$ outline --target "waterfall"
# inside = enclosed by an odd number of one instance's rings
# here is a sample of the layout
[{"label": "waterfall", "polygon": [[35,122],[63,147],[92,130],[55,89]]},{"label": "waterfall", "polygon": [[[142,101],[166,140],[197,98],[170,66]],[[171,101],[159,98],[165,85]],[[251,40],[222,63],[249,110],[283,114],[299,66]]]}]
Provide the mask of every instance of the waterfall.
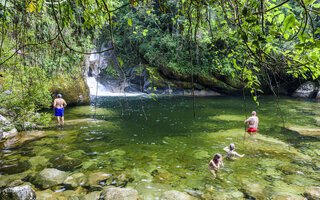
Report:
[{"label": "waterfall", "polygon": [[[102,72],[107,68],[120,67],[119,63],[118,58],[113,50],[99,54],[92,54],[86,57],[84,76],[87,82],[87,84],[90,90],[90,95],[105,96],[133,96],[146,95],[146,93],[141,92],[137,89],[133,87],[128,78],[130,77],[130,73],[125,72],[125,77],[116,77],[108,76]],[[102,45],[99,49],[93,51],[102,51],[110,48],[112,43]]]}]

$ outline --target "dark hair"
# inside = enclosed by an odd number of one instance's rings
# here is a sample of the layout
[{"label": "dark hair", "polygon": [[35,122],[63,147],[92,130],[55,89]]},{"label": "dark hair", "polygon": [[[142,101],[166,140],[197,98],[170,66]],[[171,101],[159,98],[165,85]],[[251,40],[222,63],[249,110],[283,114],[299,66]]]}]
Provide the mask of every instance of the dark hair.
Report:
[{"label": "dark hair", "polygon": [[217,153],[214,155],[214,156],[213,160],[217,160],[221,158],[222,157],[221,154]]},{"label": "dark hair", "polygon": [[234,150],[235,148],[235,146],[232,142],[229,147],[230,150]]},{"label": "dark hair", "polygon": [[62,98],[62,95],[60,94],[57,95],[58,98]]}]

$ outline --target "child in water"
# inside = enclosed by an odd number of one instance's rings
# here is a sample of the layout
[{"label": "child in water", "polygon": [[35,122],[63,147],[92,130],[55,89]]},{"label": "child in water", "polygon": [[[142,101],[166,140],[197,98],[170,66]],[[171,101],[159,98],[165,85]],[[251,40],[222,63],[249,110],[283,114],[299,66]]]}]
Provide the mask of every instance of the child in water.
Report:
[{"label": "child in water", "polygon": [[233,160],[237,159],[236,158],[236,156],[241,157],[242,157],[246,154],[241,155],[234,151],[235,150],[235,146],[232,142],[229,146],[228,148],[228,146],[224,148],[224,152],[225,150],[226,152],[227,153],[225,157],[228,159]]},{"label": "child in water", "polygon": [[224,166],[222,159],[222,155],[218,153],[216,153],[213,158],[214,159],[210,160],[209,165],[209,169],[213,176],[214,179],[216,176],[216,172],[219,168]]}]

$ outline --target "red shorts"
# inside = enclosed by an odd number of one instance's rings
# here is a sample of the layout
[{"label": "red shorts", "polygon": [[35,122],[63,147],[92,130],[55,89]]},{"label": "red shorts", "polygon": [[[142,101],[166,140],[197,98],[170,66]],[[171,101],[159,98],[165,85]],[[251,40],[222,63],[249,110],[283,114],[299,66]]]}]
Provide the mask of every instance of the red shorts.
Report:
[{"label": "red shorts", "polygon": [[257,132],[257,128],[249,128],[245,131],[248,132]]}]

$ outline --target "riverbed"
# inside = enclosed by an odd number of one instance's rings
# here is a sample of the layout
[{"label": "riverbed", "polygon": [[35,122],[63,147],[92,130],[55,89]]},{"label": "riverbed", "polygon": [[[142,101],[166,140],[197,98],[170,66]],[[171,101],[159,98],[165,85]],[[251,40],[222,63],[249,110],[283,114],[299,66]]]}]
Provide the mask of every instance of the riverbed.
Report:
[{"label": "riverbed", "polygon": [[[56,127],[54,118],[50,126],[34,132],[21,133],[21,138],[30,136],[32,138],[13,142],[1,150],[0,174],[0,186],[7,187],[15,181],[21,184],[28,182],[35,190],[39,199],[48,199],[61,196],[67,197],[82,196],[111,187],[134,188],[142,199],[160,199],[163,193],[170,190],[183,192],[197,199],[279,199],[287,197],[297,198],[305,196],[306,187],[320,187],[320,106],[319,102],[287,98],[259,97],[259,106],[251,98],[217,96],[213,97],[196,97],[195,101],[189,97],[169,96],[152,98],[141,96],[135,97],[104,97],[94,98],[90,105],[73,107],[68,107],[65,111],[65,127]],[[52,168],[66,172],[68,176],[81,173],[83,182],[73,185],[65,182],[45,188],[37,179],[38,173],[47,168]],[[208,169],[208,163],[215,153],[225,154],[222,149],[234,142],[237,152],[246,156],[233,161],[224,160],[224,167],[219,170],[215,179],[211,175]],[[254,109],[260,120],[258,134],[251,136],[245,133],[244,120],[249,117]],[[95,180],[92,177],[100,173],[107,177]]]}]

